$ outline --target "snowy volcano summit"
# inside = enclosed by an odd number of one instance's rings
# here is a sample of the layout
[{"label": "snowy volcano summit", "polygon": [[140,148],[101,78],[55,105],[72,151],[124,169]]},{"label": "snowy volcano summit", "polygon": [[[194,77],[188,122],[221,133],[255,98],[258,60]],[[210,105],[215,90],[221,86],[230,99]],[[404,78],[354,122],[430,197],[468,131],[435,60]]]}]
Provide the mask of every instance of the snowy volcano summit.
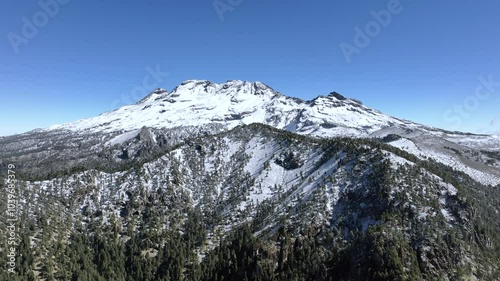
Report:
[{"label": "snowy volcano summit", "polygon": [[196,126],[211,123],[219,123],[230,129],[238,125],[256,123],[260,123],[297,133],[321,136],[366,136],[381,129],[394,126],[407,129],[431,130],[431,128],[389,116],[363,105],[359,101],[347,98],[335,92],[307,101],[286,96],[274,90],[270,87],[260,82],[251,82],[232,80],[223,84],[219,84],[204,80],[187,80],[177,87],[170,93],[162,89],[158,89],[134,105],[125,106],[116,110],[105,113],[97,117],[50,127],[49,130],[58,129],[74,131],[108,132],[137,130],[144,126],[158,128],[172,128],[182,126]]}]

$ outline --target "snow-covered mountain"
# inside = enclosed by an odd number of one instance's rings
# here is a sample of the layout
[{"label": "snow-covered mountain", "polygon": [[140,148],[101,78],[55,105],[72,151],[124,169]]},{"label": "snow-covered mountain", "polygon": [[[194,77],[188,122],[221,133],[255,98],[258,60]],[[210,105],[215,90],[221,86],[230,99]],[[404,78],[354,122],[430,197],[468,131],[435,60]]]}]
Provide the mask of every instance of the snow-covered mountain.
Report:
[{"label": "snow-covered mountain", "polygon": [[[259,82],[229,81],[224,84],[189,80],[169,92],[159,88],[137,103],[95,117],[12,136],[0,138],[0,184],[10,183],[10,164],[15,164],[22,246],[15,248],[23,257],[21,280],[65,280],[83,278],[78,280],[244,280],[322,280],[495,280],[500,271],[500,226],[498,219],[500,201],[500,145],[497,137],[449,132],[389,116],[335,92],[309,101],[288,97]],[[253,238],[230,240],[242,229]],[[11,189],[1,187],[0,197],[9,198]],[[6,245],[8,237],[0,231],[0,245]],[[9,209],[7,200],[0,201],[0,209]],[[3,216],[0,225],[7,230]]]},{"label": "snow-covered mountain", "polygon": [[259,82],[232,81],[222,84],[218,84],[207,81],[190,80],[184,82],[170,93],[163,89],[158,89],[134,105],[126,106],[99,116],[66,124],[52,126],[46,130],[60,129],[78,132],[109,132],[137,130],[144,126],[158,128],[172,128],[182,126],[196,126],[209,123],[221,123],[229,129],[242,124],[260,123],[297,133],[320,136],[366,136],[381,129],[394,126],[407,129],[419,129],[429,131],[434,129],[408,121],[392,117],[365,106],[359,101],[347,98],[335,92],[325,96],[321,96],[309,101],[288,97]]},{"label": "snow-covered mountain", "polygon": [[[281,94],[263,83],[232,80],[219,84],[204,80],[187,80],[170,92],[163,89],[157,89],[137,103],[104,113],[96,117],[54,126],[29,133],[27,138],[33,140],[40,136],[57,134],[84,140],[92,135],[99,139],[94,145],[118,145],[137,136],[143,127],[165,131],[172,129],[185,127],[200,128],[204,126],[217,127],[219,131],[226,131],[240,125],[259,123],[299,134],[321,137],[331,137],[346,136],[360,138],[372,137],[382,139],[392,135],[398,135],[397,139],[388,143],[420,157],[428,157],[467,173],[477,180],[485,184],[497,185],[500,181],[500,160],[497,153],[500,149],[500,138],[496,136],[467,134],[442,130],[387,115],[377,110],[367,107],[357,100],[347,98],[335,92],[306,101]],[[41,141],[36,141],[38,146],[42,146]]]}]

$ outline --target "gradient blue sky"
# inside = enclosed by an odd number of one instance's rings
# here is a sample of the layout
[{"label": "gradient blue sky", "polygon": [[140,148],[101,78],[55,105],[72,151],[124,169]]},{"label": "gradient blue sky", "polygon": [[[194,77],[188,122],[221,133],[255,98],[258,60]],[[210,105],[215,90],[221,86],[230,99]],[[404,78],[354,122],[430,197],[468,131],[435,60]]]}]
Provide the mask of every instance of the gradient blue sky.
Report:
[{"label": "gradient blue sky", "polygon": [[[133,103],[139,98],[130,92],[148,75],[146,68],[159,66],[160,70],[170,74],[155,85],[170,90],[186,79],[206,79],[221,83],[231,79],[261,81],[287,95],[307,99],[334,91],[362,100],[365,104],[391,115],[442,128],[474,132],[500,132],[500,84],[482,88],[481,100],[474,94],[480,83],[480,76],[500,82],[500,38],[498,34],[500,2],[496,0],[465,1],[400,0],[399,14],[393,14],[390,22],[348,61],[339,46],[343,42],[354,46],[355,26],[364,29],[374,18],[370,11],[386,10],[392,0],[338,1],[279,0],[245,0],[219,17],[212,0],[72,0],[59,7],[59,11],[25,43],[18,45],[18,54],[11,43],[12,33],[22,37],[23,17],[31,22],[39,16],[38,21],[43,20],[43,10],[37,1],[4,0],[0,12],[0,135],[14,134],[37,128],[94,116],[123,104],[126,99]],[[238,0],[218,0],[218,3],[237,4]],[[453,107],[464,103],[466,107],[461,113]]]}]

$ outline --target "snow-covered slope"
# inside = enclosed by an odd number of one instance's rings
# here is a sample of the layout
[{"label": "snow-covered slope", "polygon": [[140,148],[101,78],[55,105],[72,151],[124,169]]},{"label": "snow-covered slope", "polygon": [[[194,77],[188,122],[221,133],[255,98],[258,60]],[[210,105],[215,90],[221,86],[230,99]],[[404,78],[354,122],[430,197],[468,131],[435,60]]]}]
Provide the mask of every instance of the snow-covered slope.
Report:
[{"label": "snow-covered slope", "polygon": [[[474,233],[475,214],[482,214],[463,194],[482,194],[486,188],[464,178],[452,185],[448,180],[463,175],[442,165],[429,165],[377,141],[345,138],[323,139],[300,136],[258,124],[252,124],[214,135],[206,135],[178,146],[156,159],[122,171],[103,172],[91,169],[46,180],[24,182],[22,188],[24,217],[32,217],[36,229],[43,229],[43,233],[37,232],[32,244],[37,250],[55,243],[40,243],[42,237],[67,237],[81,229],[88,229],[89,236],[96,229],[111,230],[124,241],[130,239],[130,233],[152,233],[151,240],[161,237],[170,238],[167,231],[188,233],[186,221],[195,214],[199,214],[200,220],[198,231],[206,231],[202,244],[195,249],[201,258],[215,248],[230,231],[249,224],[256,237],[268,237],[276,233],[279,225],[285,223],[294,235],[301,235],[312,227],[321,240],[334,241],[334,245],[348,245],[369,240],[356,238],[379,229],[382,237],[394,231],[401,231],[400,239],[413,246],[421,270],[445,277],[450,271],[447,267],[479,264],[487,268],[499,265],[493,258],[484,259],[485,253],[496,252],[486,233],[468,241],[458,233]],[[484,214],[491,218],[498,212],[498,199],[490,202],[483,199],[481,207],[487,210]],[[122,145],[134,140],[134,134],[118,136],[112,140]],[[454,237],[458,243],[434,243],[434,237]],[[407,146],[419,150],[410,141],[402,139],[394,142],[401,147]],[[147,249],[159,250],[162,242],[146,244]],[[147,129],[137,133],[147,140]],[[475,250],[478,244],[489,250]]]},{"label": "snow-covered slope", "polygon": [[144,127],[164,129],[192,126],[196,127],[216,124],[228,130],[240,125],[255,123],[261,123],[296,133],[321,137],[334,137],[339,136],[384,138],[389,135],[397,135],[408,139],[388,143],[420,157],[425,156],[468,173],[481,183],[495,185],[500,183],[500,172],[498,168],[484,165],[488,160],[495,164],[498,159],[476,158],[478,163],[470,163],[444,148],[453,146],[455,150],[461,151],[489,149],[494,151],[500,149],[500,138],[492,136],[464,134],[446,131],[390,116],[364,105],[359,101],[347,98],[335,92],[307,101],[286,96],[259,82],[250,82],[234,80],[219,84],[204,80],[187,80],[170,92],[159,88],[137,103],[91,118],[47,128],[42,132],[63,131],[79,134],[111,134],[114,138],[107,141],[107,144],[118,144],[136,135],[138,130]]}]

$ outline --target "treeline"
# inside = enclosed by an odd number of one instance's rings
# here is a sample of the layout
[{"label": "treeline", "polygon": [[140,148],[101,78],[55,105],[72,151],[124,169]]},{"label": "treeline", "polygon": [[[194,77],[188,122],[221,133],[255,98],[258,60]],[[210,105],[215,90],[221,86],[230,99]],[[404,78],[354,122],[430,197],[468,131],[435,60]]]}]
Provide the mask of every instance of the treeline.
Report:
[{"label": "treeline", "polygon": [[[151,280],[227,281],[234,280],[253,281],[360,280],[445,280],[443,274],[437,276],[421,271],[419,253],[412,247],[401,233],[389,227],[378,226],[370,227],[366,233],[356,233],[353,243],[343,244],[335,243],[330,234],[326,235],[313,232],[298,234],[282,226],[276,233],[265,239],[255,238],[249,225],[243,225],[218,242],[214,249],[204,256],[196,254],[197,237],[171,231],[160,246],[155,239],[141,235],[133,235],[124,241],[111,234],[95,234],[88,236],[82,233],[76,233],[71,236],[67,245],[57,242],[51,257],[46,257],[40,266],[35,266],[35,260],[26,244],[28,236],[23,237],[20,253],[22,257],[17,268],[18,276],[9,275],[4,272],[0,275],[1,280],[21,280],[25,281],[44,280],[52,281],[59,280],[92,281]],[[470,269],[456,265],[451,275],[455,281],[470,275]],[[449,242],[445,240],[439,251],[446,251]]]}]

